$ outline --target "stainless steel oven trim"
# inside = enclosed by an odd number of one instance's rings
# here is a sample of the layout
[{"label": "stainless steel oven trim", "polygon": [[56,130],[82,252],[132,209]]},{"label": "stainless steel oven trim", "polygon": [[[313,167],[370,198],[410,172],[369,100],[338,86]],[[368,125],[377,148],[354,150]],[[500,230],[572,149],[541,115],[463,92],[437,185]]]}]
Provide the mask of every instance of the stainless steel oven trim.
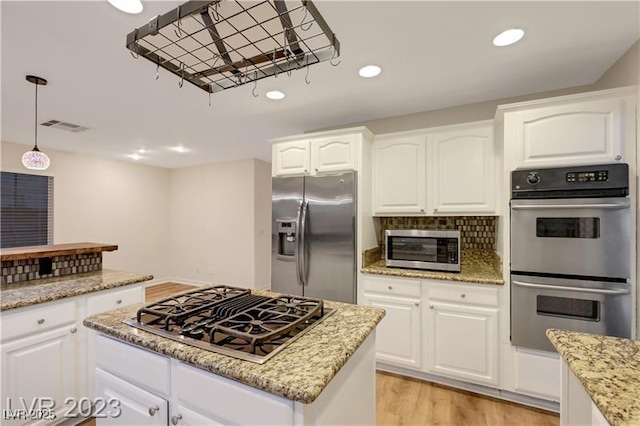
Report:
[{"label": "stainless steel oven trim", "polygon": [[457,240],[457,254],[458,264],[401,260],[389,259],[389,250],[385,250],[385,266],[400,267],[416,269],[425,269],[452,272],[459,272],[461,268],[461,244],[460,231],[456,230],[419,230],[415,229],[405,230],[388,230],[385,231],[385,247],[388,243],[389,237],[414,237],[437,238],[453,238]]},{"label": "stainless steel oven trim", "polygon": [[386,237],[391,236],[423,237],[440,238],[460,238],[460,231],[456,230],[419,230],[415,229],[405,230],[389,230],[389,229],[385,231]]},{"label": "stainless steel oven trim", "polygon": [[[551,209],[621,209],[625,209],[630,208],[630,203],[595,203],[593,204],[550,204],[528,205],[521,205],[515,204],[511,206],[512,210],[528,210]],[[523,201],[521,200],[513,200],[516,201]]]},{"label": "stainless steel oven trim", "polygon": [[630,289],[616,289],[612,290],[606,289],[601,289],[578,287],[553,285],[539,284],[528,283],[514,280],[512,284],[516,286],[530,288],[547,290],[580,292],[593,294],[614,295],[619,295],[630,294]]}]

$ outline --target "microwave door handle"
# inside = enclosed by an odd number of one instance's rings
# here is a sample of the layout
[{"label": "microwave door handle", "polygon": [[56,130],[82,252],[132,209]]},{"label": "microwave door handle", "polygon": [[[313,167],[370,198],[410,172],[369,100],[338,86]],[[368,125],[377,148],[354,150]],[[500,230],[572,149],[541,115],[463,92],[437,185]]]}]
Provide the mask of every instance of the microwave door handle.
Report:
[{"label": "microwave door handle", "polygon": [[593,289],[578,287],[560,286],[539,284],[529,283],[518,281],[512,281],[513,285],[521,287],[540,289],[548,290],[567,291],[571,291],[578,292],[595,294],[614,295],[620,295],[629,294],[631,290],[619,289]]},{"label": "microwave door handle", "polygon": [[301,250],[302,234],[301,220],[302,212],[303,200],[300,200],[298,203],[296,222],[297,235],[296,236],[295,255],[296,265],[296,275],[297,281],[299,286],[303,286],[302,273],[302,265],[301,263],[303,255],[303,247]]},{"label": "microwave door handle", "polygon": [[307,279],[308,273],[307,269],[305,240],[306,236],[307,215],[308,209],[308,200],[304,200],[301,206],[300,226],[299,231],[299,244],[301,248],[299,251],[299,265],[300,263],[299,281],[300,285],[304,286],[308,285]]},{"label": "microwave door handle", "polygon": [[511,208],[513,210],[526,210],[549,209],[610,209],[614,210],[631,208],[629,204],[621,203],[599,203],[597,204],[556,204],[534,205],[512,205]]}]

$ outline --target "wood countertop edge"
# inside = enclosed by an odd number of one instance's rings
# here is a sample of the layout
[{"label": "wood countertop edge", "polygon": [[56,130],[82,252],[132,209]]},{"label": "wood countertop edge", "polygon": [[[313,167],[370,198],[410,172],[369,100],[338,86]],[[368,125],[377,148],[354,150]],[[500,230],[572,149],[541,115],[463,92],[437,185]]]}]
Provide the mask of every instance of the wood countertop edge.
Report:
[{"label": "wood countertop edge", "polygon": [[5,249],[0,252],[0,261],[8,261],[32,259],[69,255],[86,254],[107,251],[113,251],[118,250],[118,245],[110,244],[88,243],[75,243],[73,244],[67,244],[38,246],[24,247],[12,249]]}]

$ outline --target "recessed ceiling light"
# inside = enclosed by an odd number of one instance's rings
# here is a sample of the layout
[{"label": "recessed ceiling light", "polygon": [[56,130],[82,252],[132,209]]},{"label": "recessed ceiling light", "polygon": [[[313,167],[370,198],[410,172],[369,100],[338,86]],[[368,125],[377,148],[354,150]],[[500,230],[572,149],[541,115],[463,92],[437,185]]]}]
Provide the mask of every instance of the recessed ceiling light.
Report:
[{"label": "recessed ceiling light", "polygon": [[266,97],[273,100],[281,100],[285,98],[285,94],[283,92],[279,91],[270,91],[266,93]]},{"label": "recessed ceiling light", "polygon": [[524,30],[515,28],[513,29],[509,29],[504,31],[496,36],[493,40],[493,45],[500,47],[507,46],[515,43],[519,41],[524,36]]},{"label": "recessed ceiling light", "polygon": [[136,151],[140,154],[143,154],[149,152],[146,149],[142,148],[141,148]]},{"label": "recessed ceiling light", "polygon": [[123,12],[131,14],[137,14],[143,11],[143,6],[140,0],[108,0],[108,3]]},{"label": "recessed ceiling light", "polygon": [[181,145],[178,146],[170,147],[168,149],[175,152],[180,153],[185,153],[191,151],[188,149]]},{"label": "recessed ceiling light", "polygon": [[368,65],[363,67],[359,70],[359,74],[361,77],[368,78],[374,77],[380,74],[382,70],[379,66],[373,65]]},{"label": "recessed ceiling light", "polygon": [[142,157],[140,155],[136,154],[130,154],[132,155],[128,155],[128,157],[134,160],[140,160]]}]

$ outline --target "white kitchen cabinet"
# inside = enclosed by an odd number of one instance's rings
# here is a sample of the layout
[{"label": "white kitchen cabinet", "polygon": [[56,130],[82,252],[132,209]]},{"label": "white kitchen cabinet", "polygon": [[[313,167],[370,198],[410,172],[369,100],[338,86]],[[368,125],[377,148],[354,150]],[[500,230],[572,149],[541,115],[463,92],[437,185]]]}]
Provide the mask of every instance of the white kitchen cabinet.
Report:
[{"label": "white kitchen cabinet", "polygon": [[78,398],[76,356],[77,334],[77,323],[72,322],[53,329],[46,330],[8,341],[3,341],[1,348],[3,409],[8,409],[9,401],[13,410],[22,408],[21,401],[25,403],[28,409],[34,402],[36,410],[42,407],[35,402],[40,398],[45,398],[49,401],[42,401],[44,407],[50,407],[51,402],[55,403],[56,423],[65,420],[64,415],[69,406],[64,403],[67,397]]},{"label": "white kitchen cabinet", "polygon": [[477,213],[482,214],[495,213],[495,177],[496,173],[493,128],[493,121],[469,125],[453,126],[447,130],[431,132],[427,138],[428,175],[429,188],[428,195],[431,200],[432,212],[436,214],[442,214]]},{"label": "white kitchen cabinet", "polygon": [[357,156],[358,152],[357,147],[357,135],[348,134],[311,140],[311,167],[314,173],[324,173],[357,170]]},{"label": "white kitchen cabinet", "polygon": [[420,281],[414,280],[372,277],[367,276],[363,280],[362,304],[383,309],[387,312],[376,330],[377,335],[376,344],[376,360],[386,363],[408,367],[415,369],[420,369],[422,356],[421,303],[420,299],[421,289]]},{"label": "white kitchen cabinet", "polygon": [[302,175],[309,174],[310,168],[310,144],[309,140],[301,140],[297,141],[274,144],[272,150],[272,160],[273,176]]},{"label": "white kitchen cabinet", "polygon": [[411,136],[396,136],[377,138],[374,144],[373,155],[373,215],[425,214],[427,208],[426,201],[427,184],[426,179],[426,144],[424,135],[415,135]]},{"label": "white kitchen cabinet", "polygon": [[97,395],[106,404],[105,409],[97,414],[96,422],[99,425],[168,425],[168,401],[152,393],[131,384],[115,376],[100,369],[96,369]]},{"label": "white kitchen cabinet", "polygon": [[470,382],[491,386],[498,386],[498,323],[499,289],[488,286],[455,284],[433,281],[424,281],[428,286],[428,308],[425,308],[425,320],[427,329],[425,333],[426,371],[432,373]]},{"label": "white kitchen cabinet", "polygon": [[515,111],[509,111],[509,106],[504,107],[505,142],[514,144],[515,150],[514,166],[518,169],[528,168],[596,164],[634,161],[625,155],[625,147],[628,139],[635,139],[635,101],[633,96],[613,96],[606,94],[601,96],[591,94],[518,104]]}]

